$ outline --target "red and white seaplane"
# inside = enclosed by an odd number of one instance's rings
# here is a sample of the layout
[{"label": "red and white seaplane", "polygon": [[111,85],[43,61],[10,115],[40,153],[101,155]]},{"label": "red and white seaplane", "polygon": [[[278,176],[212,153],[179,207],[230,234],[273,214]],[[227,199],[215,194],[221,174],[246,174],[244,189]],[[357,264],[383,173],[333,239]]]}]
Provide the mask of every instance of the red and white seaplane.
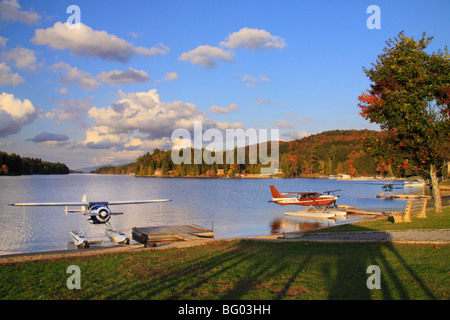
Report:
[{"label": "red and white seaplane", "polygon": [[[321,192],[323,193],[315,192],[292,192],[280,193],[272,184],[270,188],[272,196],[272,200],[270,201],[282,206],[291,205],[296,205],[307,206],[306,210],[293,213],[284,213],[287,215],[291,215],[308,217],[327,218],[333,218],[337,215],[346,215],[346,211],[340,211],[330,208],[331,204],[336,208],[336,200],[340,197],[333,194],[341,189],[326,191]],[[294,195],[297,197],[291,197],[288,195]]]},{"label": "red and white seaplane", "polygon": [[[150,200],[113,201],[91,202],[86,201],[86,196],[85,194],[81,202],[62,202],[40,203],[20,203],[8,204],[11,206],[22,206],[25,213],[25,207],[32,206],[64,206],[66,214],[67,216],[67,212],[79,212],[88,217],[86,224],[80,232],[72,231],[69,233],[72,238],[75,245],[79,248],[85,248],[89,247],[89,243],[84,235],[87,229],[88,223],[105,225],[106,228],[105,233],[113,242],[120,244],[129,244],[130,240],[125,234],[121,233],[116,229],[112,225],[109,221],[112,215],[122,215],[124,212],[112,212],[109,206],[114,205],[140,204],[151,203],[158,203],[171,201],[170,199]],[[77,210],[68,210],[67,206],[81,206],[81,209]]]},{"label": "red and white seaplane", "polygon": [[[272,200],[269,202],[273,202],[279,205],[291,205],[314,206],[328,206],[335,203],[335,202],[339,197],[334,195],[334,192],[341,190],[336,190],[324,191],[323,193],[315,192],[289,192],[281,194],[272,184],[270,187],[272,195]],[[298,195],[298,197],[290,197],[286,195]]]}]

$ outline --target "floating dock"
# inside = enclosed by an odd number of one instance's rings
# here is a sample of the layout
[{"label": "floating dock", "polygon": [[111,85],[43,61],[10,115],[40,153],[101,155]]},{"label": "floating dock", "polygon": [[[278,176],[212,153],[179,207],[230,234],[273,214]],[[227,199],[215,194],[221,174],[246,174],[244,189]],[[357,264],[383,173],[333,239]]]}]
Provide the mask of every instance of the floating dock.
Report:
[{"label": "floating dock", "polygon": [[201,238],[214,238],[214,232],[212,229],[208,229],[201,227],[193,225],[173,225],[171,226],[164,226],[142,227],[136,227],[132,228],[132,236],[134,240],[145,245],[150,245],[155,246],[159,243],[165,242],[169,242],[193,240]]},{"label": "floating dock", "polygon": [[407,194],[397,194],[387,193],[377,194],[377,198],[383,198],[388,199],[392,198],[405,199],[430,199],[433,197],[431,196],[425,195],[411,194],[405,193]]},{"label": "floating dock", "polygon": [[337,216],[346,216],[347,213],[348,212],[334,209],[318,210],[320,209],[306,209],[308,210],[293,212],[286,212],[285,215],[292,216],[302,217],[315,218],[332,219],[336,217]]}]

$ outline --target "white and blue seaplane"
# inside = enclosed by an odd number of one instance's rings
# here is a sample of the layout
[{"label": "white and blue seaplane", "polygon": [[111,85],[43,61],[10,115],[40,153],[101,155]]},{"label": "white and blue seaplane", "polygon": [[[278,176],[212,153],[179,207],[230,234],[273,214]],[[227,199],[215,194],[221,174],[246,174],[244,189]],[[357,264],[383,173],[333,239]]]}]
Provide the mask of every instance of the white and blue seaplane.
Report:
[{"label": "white and blue seaplane", "polygon": [[[22,206],[25,214],[25,207],[30,206],[64,206],[66,215],[69,212],[80,212],[87,216],[88,218],[86,223],[80,232],[72,231],[69,233],[75,245],[79,248],[89,248],[89,243],[85,235],[85,233],[89,224],[100,224],[105,225],[105,233],[113,242],[120,244],[129,244],[130,242],[129,238],[124,234],[119,232],[109,221],[112,215],[122,215],[124,212],[112,212],[109,206],[114,205],[140,204],[151,203],[158,203],[171,201],[170,199],[150,200],[113,201],[89,202],[86,199],[86,195],[84,195],[81,202],[59,202],[37,203],[20,203],[8,204],[11,206]],[[81,209],[77,210],[68,210],[72,206],[81,206]]]}]

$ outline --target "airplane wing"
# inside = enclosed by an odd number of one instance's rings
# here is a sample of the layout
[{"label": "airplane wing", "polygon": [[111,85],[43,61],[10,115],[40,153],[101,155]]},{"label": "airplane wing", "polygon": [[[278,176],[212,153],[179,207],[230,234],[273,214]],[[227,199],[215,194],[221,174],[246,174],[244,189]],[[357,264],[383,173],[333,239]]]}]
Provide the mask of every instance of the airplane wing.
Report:
[{"label": "airplane wing", "polygon": [[88,206],[95,203],[104,203],[108,205],[117,205],[132,204],[153,203],[164,202],[173,201],[169,199],[162,199],[160,200],[135,200],[121,201],[89,202],[60,202],[38,203],[20,203],[8,204],[11,206]]},{"label": "airplane wing", "polygon": [[323,191],[323,193],[327,193],[328,194],[339,191],[343,191],[340,189],[334,189],[336,190]]},{"label": "airplane wing", "polygon": [[170,199],[160,199],[158,200],[138,200],[120,201],[108,201],[107,204],[110,205],[117,205],[134,204],[151,203],[155,203],[166,202],[173,201]]},{"label": "airplane wing", "polygon": [[50,203],[20,203],[8,204],[11,206],[88,206],[89,204],[89,202],[52,202]]},{"label": "airplane wing", "polygon": [[287,193],[282,193],[282,195],[316,195],[319,193],[317,192],[285,192]]}]

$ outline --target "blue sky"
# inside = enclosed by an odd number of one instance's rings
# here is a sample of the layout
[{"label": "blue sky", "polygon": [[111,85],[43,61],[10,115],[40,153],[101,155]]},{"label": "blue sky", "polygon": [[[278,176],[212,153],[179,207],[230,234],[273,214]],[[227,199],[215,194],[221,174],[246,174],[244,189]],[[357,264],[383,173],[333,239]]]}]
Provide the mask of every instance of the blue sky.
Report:
[{"label": "blue sky", "polygon": [[[194,121],[202,121],[204,129],[251,128],[280,129],[280,139],[290,140],[332,129],[377,129],[358,115],[357,97],[370,86],[362,70],[376,60],[388,40],[404,30],[408,36],[420,37],[424,31],[435,37],[428,49],[435,51],[450,44],[450,1],[263,1],[44,1],[0,0],[0,150],[21,155],[63,162],[73,169],[94,165],[130,162],[155,147],[169,149],[172,145],[171,132],[178,128],[191,129]],[[368,29],[366,22],[372,14],[366,12],[370,4],[380,7],[380,29]],[[69,29],[66,23],[71,14],[66,9],[73,4],[80,8],[80,29]]]}]

